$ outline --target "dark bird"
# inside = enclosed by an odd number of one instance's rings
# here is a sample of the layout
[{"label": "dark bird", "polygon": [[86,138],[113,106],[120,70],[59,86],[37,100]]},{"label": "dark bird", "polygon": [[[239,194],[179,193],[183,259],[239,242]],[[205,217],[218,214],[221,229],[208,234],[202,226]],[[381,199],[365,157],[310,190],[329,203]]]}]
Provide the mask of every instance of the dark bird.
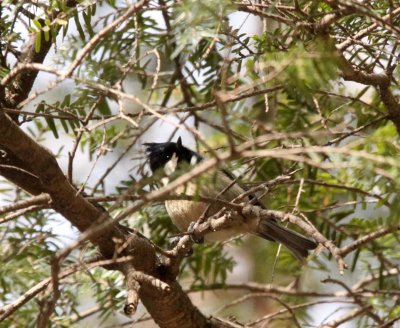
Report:
[{"label": "dark bird", "polygon": [[[269,219],[253,220],[247,220],[241,215],[238,222],[242,222],[237,226],[219,231],[208,233],[204,238],[209,241],[223,241],[241,233],[252,233],[265,239],[278,242],[285,246],[300,260],[308,256],[308,252],[316,248],[318,243],[280,225],[277,221]],[[154,173],[160,169],[164,169],[164,177],[161,182],[167,185],[169,176],[180,171],[175,170],[185,165],[194,165],[203,160],[203,157],[197,153],[183,146],[180,136],[177,142],[153,143],[144,143],[152,172]],[[245,192],[245,189],[236,182],[232,174],[224,170],[218,170],[217,172],[205,173],[200,177],[195,179],[176,189],[174,193],[178,195],[181,194],[192,196],[198,195],[210,198],[216,198],[231,201]],[[210,216],[218,212],[223,206],[219,203],[208,204],[203,202],[193,200],[169,200],[164,203],[168,213],[176,227],[183,232],[187,231],[192,222],[196,222],[205,213]],[[249,203],[252,198],[246,198]],[[260,202],[256,204],[263,206]]]}]

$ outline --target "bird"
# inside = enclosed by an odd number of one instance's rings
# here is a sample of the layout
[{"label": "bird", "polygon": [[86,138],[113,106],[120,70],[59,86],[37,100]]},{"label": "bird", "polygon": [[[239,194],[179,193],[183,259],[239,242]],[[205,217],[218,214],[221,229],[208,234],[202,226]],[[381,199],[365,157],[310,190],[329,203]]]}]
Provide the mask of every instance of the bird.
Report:
[{"label": "bird", "polygon": [[[177,195],[184,194],[188,196],[193,196],[193,200],[183,200],[177,199],[165,201],[165,207],[174,225],[182,232],[187,232],[194,223],[206,213],[208,217],[217,213],[224,207],[221,203],[215,202],[210,204],[196,200],[196,195],[211,198],[231,201],[246,192],[246,189],[237,182],[233,174],[225,169],[216,169],[216,172],[205,172],[201,177],[193,179],[185,184],[175,189],[173,193]],[[268,218],[256,220],[249,220],[241,216],[237,225],[218,231],[210,232],[205,235],[205,241],[210,242],[223,241],[243,233],[250,233],[270,241],[274,241],[282,244],[286,247],[301,261],[308,256],[310,251],[318,247],[316,242],[279,224],[276,220]],[[181,136],[176,141],[144,143],[146,155],[153,175],[162,170],[161,184],[166,185],[174,174],[179,174],[184,166],[193,166],[204,160],[203,156],[183,145]],[[249,202],[257,198],[253,195],[245,200]],[[255,204],[265,208],[261,202]]]}]

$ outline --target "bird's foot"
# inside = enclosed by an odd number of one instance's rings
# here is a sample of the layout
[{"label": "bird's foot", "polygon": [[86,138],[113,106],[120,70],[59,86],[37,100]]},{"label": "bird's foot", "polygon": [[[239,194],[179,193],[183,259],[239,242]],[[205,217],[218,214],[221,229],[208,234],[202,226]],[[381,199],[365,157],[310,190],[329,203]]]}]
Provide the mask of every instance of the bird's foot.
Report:
[{"label": "bird's foot", "polygon": [[200,244],[204,243],[204,237],[202,236],[197,236],[195,230],[196,222],[191,222],[191,223],[188,228],[187,231],[191,238],[194,243]]},{"label": "bird's foot", "polygon": [[[182,237],[174,237],[170,239],[169,245],[170,249],[174,249],[178,244],[181,238]],[[185,257],[188,257],[192,255],[193,253],[193,249],[191,246],[187,251],[185,255]]]},{"label": "bird's foot", "polygon": [[175,248],[178,244],[179,243],[180,237],[177,236],[175,237],[170,238],[169,243],[169,249],[171,249]]}]

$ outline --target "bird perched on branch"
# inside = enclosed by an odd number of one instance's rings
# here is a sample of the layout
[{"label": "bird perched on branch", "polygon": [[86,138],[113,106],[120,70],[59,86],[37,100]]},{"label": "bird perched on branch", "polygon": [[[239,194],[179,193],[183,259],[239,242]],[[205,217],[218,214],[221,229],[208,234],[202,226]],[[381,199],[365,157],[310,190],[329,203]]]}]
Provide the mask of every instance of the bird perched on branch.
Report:
[{"label": "bird perched on branch", "polygon": [[[199,177],[179,187],[173,192],[177,195],[182,194],[193,196],[193,200],[166,200],[165,204],[167,211],[174,225],[182,232],[186,232],[193,222],[197,221],[201,217],[217,214],[224,206],[217,202],[209,204],[196,200],[196,195],[216,199],[231,201],[246,192],[236,181],[233,175],[224,170],[217,170],[213,172],[206,172]],[[317,246],[316,242],[282,226],[277,221],[270,219],[261,219],[249,220],[237,213],[239,223],[235,226],[219,231],[209,233],[204,237],[208,241],[223,241],[241,233],[251,233],[271,241],[279,242],[288,248],[299,260],[308,256],[308,252]],[[164,176],[161,180],[165,185],[168,179],[176,174],[181,173],[184,166],[195,165],[204,159],[201,155],[183,146],[180,136],[176,142],[154,143],[144,143],[153,175],[156,171],[163,170]],[[251,201],[251,197],[246,197],[242,202]],[[263,206],[259,202],[257,205]]]}]

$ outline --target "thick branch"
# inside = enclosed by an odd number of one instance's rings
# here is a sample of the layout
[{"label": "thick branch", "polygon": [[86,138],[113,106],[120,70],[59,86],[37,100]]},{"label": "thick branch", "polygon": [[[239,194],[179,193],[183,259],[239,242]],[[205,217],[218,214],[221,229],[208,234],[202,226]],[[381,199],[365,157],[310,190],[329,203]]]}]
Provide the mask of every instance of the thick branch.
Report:
[{"label": "thick branch", "polygon": [[31,173],[31,168],[20,160],[10,151],[4,148],[0,147],[0,174],[7,179],[23,189],[33,195],[38,195],[42,193],[43,187],[38,177]]},{"label": "thick branch", "polygon": [[[20,129],[4,112],[0,110],[0,147],[10,149],[17,160],[22,163],[29,163],[29,168],[35,177],[37,186],[41,188],[40,192],[46,192],[51,198],[53,208],[61,214],[82,232],[108,219],[108,213],[92,204],[76,191],[64,175],[53,155],[46,149],[38,144]],[[162,327],[168,328],[177,327],[185,328],[198,327],[220,327],[220,322],[204,317],[201,313],[192,303],[176,281],[166,281],[171,289],[166,292],[160,292],[159,288],[149,284],[142,284],[139,293],[142,301],[156,322]],[[129,247],[126,251],[134,255],[133,265],[136,270],[160,279],[164,278],[157,271],[158,261],[152,244],[146,239],[136,236],[131,239]],[[96,234],[92,234],[90,240],[100,248],[102,254],[107,258],[111,258],[115,252],[115,240],[125,240],[124,232],[115,225],[111,225]],[[30,185],[22,180],[18,180],[18,185],[25,190],[32,189]],[[33,190],[38,194],[37,190]]]}]

